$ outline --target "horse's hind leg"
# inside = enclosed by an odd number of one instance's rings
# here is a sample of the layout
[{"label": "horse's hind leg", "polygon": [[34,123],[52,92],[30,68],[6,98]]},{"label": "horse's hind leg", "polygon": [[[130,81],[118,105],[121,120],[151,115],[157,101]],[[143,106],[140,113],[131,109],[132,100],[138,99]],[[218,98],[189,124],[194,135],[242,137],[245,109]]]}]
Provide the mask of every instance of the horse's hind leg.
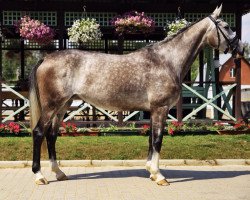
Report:
[{"label": "horse's hind leg", "polygon": [[147,169],[150,173],[150,179],[156,181],[158,185],[169,185],[169,184],[163,175],[160,173],[159,166],[160,153],[162,144],[163,134],[166,116],[166,114],[168,111],[168,107],[167,106],[163,107],[156,107],[151,109],[151,135],[149,139],[149,151],[148,158],[146,166]]},{"label": "horse's hind leg", "polygon": [[42,114],[36,126],[33,131],[33,157],[32,170],[36,176],[36,181],[35,179],[36,184],[48,184],[48,182],[41,172],[40,160],[41,150],[41,146],[44,139],[45,134],[48,130],[51,124],[51,120],[55,112],[55,111],[48,108],[46,109],[44,109]]},{"label": "horse's hind leg", "polygon": [[69,102],[67,106],[63,109],[53,118],[53,122],[46,136],[47,144],[48,148],[48,152],[51,165],[51,170],[56,173],[56,176],[57,180],[61,181],[63,180],[67,180],[67,176],[59,169],[58,164],[56,158],[56,152],[55,145],[57,138],[57,137],[59,130],[60,124],[63,119],[64,115],[66,112],[68,107],[70,106],[71,102]]}]

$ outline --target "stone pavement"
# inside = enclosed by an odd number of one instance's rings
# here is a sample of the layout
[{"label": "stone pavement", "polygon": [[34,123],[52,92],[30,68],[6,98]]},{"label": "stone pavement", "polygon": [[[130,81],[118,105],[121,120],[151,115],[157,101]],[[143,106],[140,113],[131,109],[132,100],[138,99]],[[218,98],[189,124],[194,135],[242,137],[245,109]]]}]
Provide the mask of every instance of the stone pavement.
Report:
[{"label": "stone pavement", "polygon": [[152,200],[156,199],[161,200],[171,199],[172,200],[250,200],[250,166],[239,165],[235,166],[180,166],[162,167],[162,173],[169,179],[170,186],[165,187],[157,185],[148,179],[149,173],[142,167],[63,167],[62,170],[69,176],[69,180],[60,182],[56,181],[54,175],[48,167],[44,167],[43,171],[50,183],[46,185],[39,186],[34,184],[34,177],[31,168],[12,168],[0,169],[0,200],[8,199],[13,200],[21,199],[26,200],[30,199],[35,200],[43,199],[47,200],[60,199],[68,199],[73,200],[77,199],[86,200]]}]

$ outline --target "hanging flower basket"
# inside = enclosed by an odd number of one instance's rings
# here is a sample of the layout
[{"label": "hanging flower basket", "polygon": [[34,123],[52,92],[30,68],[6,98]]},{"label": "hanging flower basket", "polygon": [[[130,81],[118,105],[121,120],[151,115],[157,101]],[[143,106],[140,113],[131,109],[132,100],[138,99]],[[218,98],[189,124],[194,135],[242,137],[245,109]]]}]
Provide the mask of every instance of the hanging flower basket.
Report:
[{"label": "hanging flower basket", "polygon": [[54,30],[47,26],[43,23],[38,20],[31,19],[29,16],[23,16],[16,24],[16,29],[22,38],[29,40],[33,42],[37,42],[38,44],[43,45],[49,44],[52,40],[54,36]]},{"label": "hanging flower basket", "polygon": [[68,31],[69,41],[74,42],[81,44],[82,43],[86,43],[101,39],[102,35],[101,31],[100,30],[100,25],[95,21],[97,20],[88,18],[86,19],[79,19],[75,21],[74,22],[72,26],[73,27],[68,28]]},{"label": "hanging flower basket", "polygon": [[115,26],[115,30],[119,35],[126,34],[133,34],[137,33],[148,34],[154,31],[155,27],[155,23],[154,20],[149,17],[145,16],[144,12],[141,13],[136,11],[132,11],[132,12],[125,13],[124,15],[120,16],[114,18],[111,22],[112,25]]},{"label": "hanging flower basket", "polygon": [[168,23],[168,25],[164,28],[166,32],[167,36],[170,36],[176,33],[181,29],[189,25],[190,23],[185,19],[176,19],[175,21]]}]

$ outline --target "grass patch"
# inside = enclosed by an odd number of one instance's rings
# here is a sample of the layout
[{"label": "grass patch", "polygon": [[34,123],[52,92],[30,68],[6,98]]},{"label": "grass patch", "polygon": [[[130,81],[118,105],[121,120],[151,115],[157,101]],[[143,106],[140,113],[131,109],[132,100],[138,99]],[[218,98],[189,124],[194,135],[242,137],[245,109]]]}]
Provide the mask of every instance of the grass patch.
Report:
[{"label": "grass patch", "polygon": [[[231,159],[237,158],[248,159],[250,158],[250,135],[222,135],[224,136],[216,135],[206,135],[202,136],[198,136],[178,136],[172,137],[168,136],[164,137],[161,155],[162,159]],[[83,159],[146,159],[148,147],[148,137],[140,136],[118,136],[96,137],[90,137],[84,136],[82,137],[59,137],[57,141],[57,158],[66,160]],[[0,145],[1,149],[0,154],[0,160],[32,160],[32,137],[26,137],[22,138],[14,137],[4,137],[0,139]],[[48,155],[46,154],[41,157],[46,160]]]}]

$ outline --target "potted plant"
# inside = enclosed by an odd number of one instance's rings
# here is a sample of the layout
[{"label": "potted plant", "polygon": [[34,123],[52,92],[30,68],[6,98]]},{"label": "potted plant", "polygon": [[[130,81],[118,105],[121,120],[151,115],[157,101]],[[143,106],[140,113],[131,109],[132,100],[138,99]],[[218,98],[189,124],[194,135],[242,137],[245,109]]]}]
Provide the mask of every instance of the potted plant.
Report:
[{"label": "potted plant", "polygon": [[111,24],[115,27],[115,31],[120,35],[127,34],[133,34],[137,33],[148,34],[154,31],[155,27],[155,23],[153,19],[149,17],[147,17],[143,12],[131,11],[133,12],[128,12],[120,16],[115,17],[111,22]]},{"label": "potted plant", "polygon": [[36,42],[41,45],[45,45],[49,44],[52,40],[54,36],[54,30],[47,26],[43,23],[38,20],[31,19],[29,16],[23,16],[16,24],[16,29],[22,38],[29,40],[33,42]]},{"label": "potted plant", "polygon": [[188,24],[189,26],[189,22],[185,19],[176,19],[175,21],[169,22],[165,28],[164,28],[166,32],[166,35],[169,36],[170,36],[176,33],[181,29],[187,26]]},{"label": "potted plant", "polygon": [[68,28],[68,31],[69,41],[79,43],[79,44],[91,42],[97,40],[98,40],[101,38],[102,34],[100,30],[100,26],[96,21],[95,19],[85,18],[87,19],[82,18],[82,19],[75,20],[72,26],[73,27]]}]

